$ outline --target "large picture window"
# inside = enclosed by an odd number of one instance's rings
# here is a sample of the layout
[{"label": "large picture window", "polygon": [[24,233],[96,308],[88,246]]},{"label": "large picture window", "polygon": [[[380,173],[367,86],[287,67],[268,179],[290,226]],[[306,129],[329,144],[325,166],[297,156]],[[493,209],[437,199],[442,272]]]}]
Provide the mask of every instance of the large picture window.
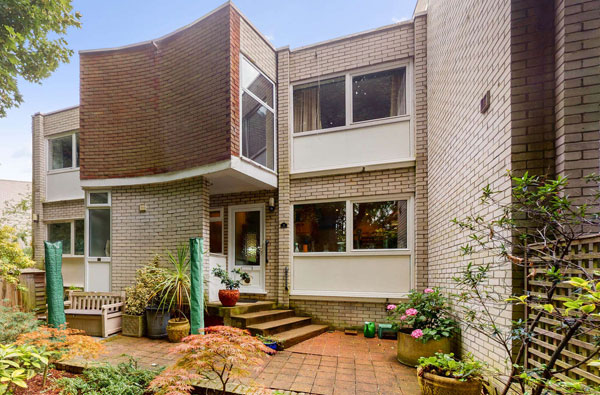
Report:
[{"label": "large picture window", "polygon": [[275,137],[274,84],[267,78],[252,64],[242,57],[241,62],[241,88],[242,148],[242,155],[247,158],[274,171],[275,165]]},{"label": "large picture window", "polygon": [[391,200],[393,201],[353,203],[353,248],[358,250],[363,249],[388,249],[407,248],[407,201],[403,200]]},{"label": "large picture window", "polygon": [[71,134],[48,139],[49,170],[54,170],[75,168],[79,168],[79,132]]},{"label": "large picture window", "polygon": [[298,205],[294,206],[294,227],[295,231],[294,240],[294,252],[342,252],[346,250],[346,227],[345,202],[334,202],[332,203],[325,203]]},{"label": "large picture window", "polygon": [[84,220],[72,220],[74,221],[50,223],[47,226],[47,240],[53,242],[62,241],[63,247],[63,255],[84,256]]}]

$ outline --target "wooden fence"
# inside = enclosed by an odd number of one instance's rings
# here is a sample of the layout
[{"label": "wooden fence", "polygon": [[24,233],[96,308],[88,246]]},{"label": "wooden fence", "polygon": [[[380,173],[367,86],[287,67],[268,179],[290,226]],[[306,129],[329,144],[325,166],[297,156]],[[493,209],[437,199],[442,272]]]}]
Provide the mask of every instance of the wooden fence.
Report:
[{"label": "wooden fence", "polygon": [[21,274],[20,278],[21,284],[26,290],[19,290],[16,286],[0,281],[0,300],[3,305],[17,308],[23,311],[30,311],[39,314],[45,313],[46,307],[45,282],[45,271],[37,269],[24,269]]},{"label": "wooden fence", "polygon": [[[529,367],[538,367],[549,361],[551,355],[564,337],[554,329],[560,323],[547,314],[541,318],[541,322],[536,331],[536,335],[527,351],[527,363]],[[597,348],[594,344],[594,337],[600,335],[597,331],[591,331],[571,340],[555,365],[558,369],[576,365],[592,354]],[[573,244],[568,259],[573,261],[577,261],[589,271],[600,270],[600,234],[580,239]],[[586,363],[572,369],[565,375],[558,375],[559,378],[575,380],[584,379],[589,384],[600,385],[600,368],[589,367]],[[526,286],[531,295],[545,296],[545,290],[551,283],[534,278],[526,281]],[[553,298],[570,295],[572,287],[566,284],[560,284]],[[573,270],[566,274],[571,277],[575,277],[582,272]]]}]

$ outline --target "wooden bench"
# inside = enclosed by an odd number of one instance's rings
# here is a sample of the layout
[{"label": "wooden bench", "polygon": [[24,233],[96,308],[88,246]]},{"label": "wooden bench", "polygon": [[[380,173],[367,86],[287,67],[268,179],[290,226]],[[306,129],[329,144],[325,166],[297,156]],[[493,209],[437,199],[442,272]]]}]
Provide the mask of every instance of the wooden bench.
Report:
[{"label": "wooden bench", "polygon": [[66,320],[69,328],[84,330],[88,335],[106,337],[112,334],[120,332],[122,327],[122,319],[125,297],[125,292],[116,293],[69,291],[68,296],[68,301],[64,304],[69,307],[65,309]]}]

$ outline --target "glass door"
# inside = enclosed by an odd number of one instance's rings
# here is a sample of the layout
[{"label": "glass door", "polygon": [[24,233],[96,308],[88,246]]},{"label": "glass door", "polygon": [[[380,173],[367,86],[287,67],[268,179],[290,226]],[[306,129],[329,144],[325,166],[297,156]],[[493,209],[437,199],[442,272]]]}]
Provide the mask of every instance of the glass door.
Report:
[{"label": "glass door", "polygon": [[229,212],[229,269],[232,270],[238,268],[248,273],[251,277],[250,281],[246,283],[242,283],[241,292],[252,293],[263,293],[265,281],[264,276],[265,257],[264,222],[264,205],[251,205],[247,206],[240,206],[230,207]]},{"label": "glass door", "polygon": [[109,192],[90,192],[87,197],[87,224],[86,263],[86,280],[85,287],[86,291],[95,292],[111,292],[111,219],[110,196]]}]

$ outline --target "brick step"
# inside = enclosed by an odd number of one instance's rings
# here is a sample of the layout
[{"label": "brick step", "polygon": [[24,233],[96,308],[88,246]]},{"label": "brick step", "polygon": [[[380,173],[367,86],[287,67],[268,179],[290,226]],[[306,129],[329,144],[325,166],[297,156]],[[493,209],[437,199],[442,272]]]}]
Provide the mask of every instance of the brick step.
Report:
[{"label": "brick step", "polygon": [[287,318],[294,316],[294,310],[267,310],[255,312],[236,315],[232,315],[231,318],[233,323],[235,327],[245,328],[250,325],[253,325],[282,319]]},{"label": "brick step", "polygon": [[207,304],[207,310],[210,315],[214,316],[218,316],[226,318],[226,323],[232,315],[238,315],[261,311],[272,310],[276,307],[276,302],[272,301],[259,301],[251,303],[240,302],[233,307],[223,307],[220,302],[211,302]]},{"label": "brick step", "polygon": [[276,334],[294,329],[305,326],[310,325],[311,321],[311,317],[289,317],[281,319],[247,326],[246,328],[254,335],[259,334],[265,336],[273,335]]},{"label": "brick step", "polygon": [[276,334],[271,337],[277,339],[283,348],[288,348],[294,345],[303,341],[319,335],[327,331],[328,327],[327,325],[310,324],[297,328],[292,329],[282,332]]}]

